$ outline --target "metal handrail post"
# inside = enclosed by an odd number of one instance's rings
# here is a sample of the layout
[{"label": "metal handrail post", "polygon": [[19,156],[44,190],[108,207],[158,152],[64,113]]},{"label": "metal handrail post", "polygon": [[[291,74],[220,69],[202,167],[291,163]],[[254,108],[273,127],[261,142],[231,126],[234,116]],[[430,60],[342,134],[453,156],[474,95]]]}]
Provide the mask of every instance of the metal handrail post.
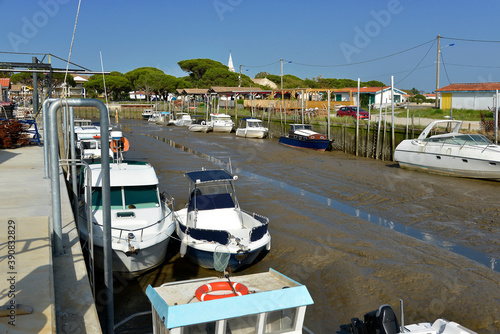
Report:
[{"label": "metal handrail post", "polygon": [[42,112],[43,138],[44,146],[43,144],[44,156],[44,178],[50,178],[49,169],[49,153],[47,144],[48,140],[48,108],[50,104],[58,100],[59,99],[53,98],[48,98],[50,99],[45,99],[42,105]]},{"label": "metal handrail post", "polygon": [[[112,266],[111,231],[110,185],[109,156],[109,126],[108,111],[105,105],[101,101],[94,99],[65,99],[65,105],[70,106],[80,106],[95,107],[100,111],[101,137],[101,152],[102,186],[103,226],[104,275],[107,305],[106,306],[108,333],[113,333],[114,329],[113,288]],[[57,119],[57,110],[63,106],[60,100],[53,103],[48,110],[49,129],[50,144],[49,142],[50,167],[52,176],[51,181],[52,207],[54,239],[54,252],[55,256],[63,254],[62,235],[61,201],[60,192],[58,148]]]}]

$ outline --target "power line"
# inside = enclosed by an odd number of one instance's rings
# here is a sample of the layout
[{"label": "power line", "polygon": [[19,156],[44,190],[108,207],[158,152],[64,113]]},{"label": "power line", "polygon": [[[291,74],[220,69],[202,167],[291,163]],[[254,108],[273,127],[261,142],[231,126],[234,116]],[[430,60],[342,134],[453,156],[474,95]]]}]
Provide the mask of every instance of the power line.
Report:
[{"label": "power line", "polygon": [[18,52],[1,51],[0,52],[2,54],[8,54],[25,55],[40,55],[44,56],[48,54],[46,53],[34,53]]},{"label": "power line", "polygon": [[395,53],[380,57],[364,61],[353,63],[348,64],[326,65],[320,65],[306,64],[294,62],[291,63],[294,64],[303,66],[318,67],[341,67],[357,65],[372,62],[383,59],[395,56],[412,50],[433,42],[434,43],[436,39],[435,39],[428,41],[419,45],[403,50]]},{"label": "power line", "polygon": [[[395,56],[412,50],[423,46],[430,43],[434,43],[436,39],[434,37],[434,39],[410,48],[391,54],[384,56],[364,61],[353,63],[346,64],[326,65],[305,64],[292,61],[291,64],[300,65],[300,66],[319,67],[339,67],[352,66],[371,62]],[[248,65],[241,65],[242,67],[253,68],[264,67],[279,63],[281,61],[278,61],[265,65],[252,66]]]},{"label": "power line", "polygon": [[467,67],[484,68],[500,68],[500,66],[482,65],[476,65],[462,64],[458,64],[448,63],[448,66],[456,66]]},{"label": "power line", "polygon": [[402,79],[397,82],[396,84],[398,84],[403,81],[413,73],[427,56],[434,45],[434,44],[436,40],[435,39],[429,48],[426,53],[413,69]]},{"label": "power line", "polygon": [[447,37],[443,37],[441,36],[442,39],[456,40],[459,41],[476,42],[489,43],[500,43],[500,41],[498,40],[487,40],[471,39],[455,38]]},{"label": "power line", "polygon": [[367,77],[370,79],[374,78],[387,77],[391,75],[395,75],[399,74],[406,73],[416,70],[420,70],[437,66],[434,64],[430,64],[432,65],[428,65],[420,67],[415,68],[411,70],[406,70],[398,72],[392,72],[387,74],[371,76]]},{"label": "power line", "polygon": [[270,66],[276,64],[280,62],[280,60],[277,61],[266,65],[240,65],[243,67],[250,68],[254,68],[265,67]]},{"label": "power line", "polygon": [[444,61],[443,52],[440,52],[440,54],[442,61],[446,76],[449,84],[451,84],[451,82],[449,78],[445,62]]}]

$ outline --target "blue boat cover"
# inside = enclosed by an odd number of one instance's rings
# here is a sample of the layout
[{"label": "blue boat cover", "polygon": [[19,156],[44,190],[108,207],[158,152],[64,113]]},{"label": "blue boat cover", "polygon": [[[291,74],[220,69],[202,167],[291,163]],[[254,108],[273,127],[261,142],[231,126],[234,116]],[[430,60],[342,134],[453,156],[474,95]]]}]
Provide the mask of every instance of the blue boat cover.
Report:
[{"label": "blue boat cover", "polygon": [[184,174],[189,178],[192,183],[201,183],[218,181],[233,180],[233,176],[226,171],[221,169],[222,170],[208,170],[188,172]]}]

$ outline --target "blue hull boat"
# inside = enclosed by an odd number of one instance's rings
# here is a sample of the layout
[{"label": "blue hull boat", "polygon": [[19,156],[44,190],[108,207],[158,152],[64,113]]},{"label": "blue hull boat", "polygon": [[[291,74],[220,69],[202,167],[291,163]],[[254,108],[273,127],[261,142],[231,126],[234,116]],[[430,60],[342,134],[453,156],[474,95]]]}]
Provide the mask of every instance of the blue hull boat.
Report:
[{"label": "blue hull boat", "polygon": [[321,151],[324,151],[328,149],[331,143],[326,136],[316,132],[312,130],[312,126],[304,124],[291,124],[289,133],[286,135],[282,135],[279,140],[279,143],[287,146],[294,147],[310,149]]},{"label": "blue hull boat", "polygon": [[[253,264],[260,255],[267,251],[265,246],[246,253],[241,253],[237,254],[231,253],[228,266],[232,269],[230,270],[234,272],[249,266]],[[186,257],[192,262],[200,266],[201,267],[210,269],[215,268],[214,263],[214,253],[211,251],[205,251],[189,247],[188,246],[187,250]]]},{"label": "blue hull boat", "polygon": [[[269,219],[255,213],[250,213],[241,209],[235,194],[234,181],[238,178],[223,170],[202,170],[185,173],[190,182],[188,203],[186,207],[176,212],[176,230],[181,241],[180,256],[187,255],[188,259],[202,267],[209,268],[218,268],[229,258],[228,265],[224,267],[234,270],[251,265],[260,255],[264,255],[263,250],[270,251],[271,239],[268,229]],[[214,256],[218,259],[225,259],[217,263]]]}]

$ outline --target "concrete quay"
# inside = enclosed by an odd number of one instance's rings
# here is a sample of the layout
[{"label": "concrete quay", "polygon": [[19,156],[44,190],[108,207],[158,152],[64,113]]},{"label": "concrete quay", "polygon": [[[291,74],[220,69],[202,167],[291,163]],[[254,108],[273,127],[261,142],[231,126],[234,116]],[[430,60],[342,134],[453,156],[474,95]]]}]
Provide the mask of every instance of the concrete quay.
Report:
[{"label": "concrete quay", "polygon": [[57,256],[52,255],[52,241],[50,179],[44,178],[43,155],[43,147],[30,146],[16,149],[0,150],[0,314],[0,333],[101,333],[97,311],[93,299],[73,214],[61,171],[59,176],[61,181],[61,198],[64,254]]}]

